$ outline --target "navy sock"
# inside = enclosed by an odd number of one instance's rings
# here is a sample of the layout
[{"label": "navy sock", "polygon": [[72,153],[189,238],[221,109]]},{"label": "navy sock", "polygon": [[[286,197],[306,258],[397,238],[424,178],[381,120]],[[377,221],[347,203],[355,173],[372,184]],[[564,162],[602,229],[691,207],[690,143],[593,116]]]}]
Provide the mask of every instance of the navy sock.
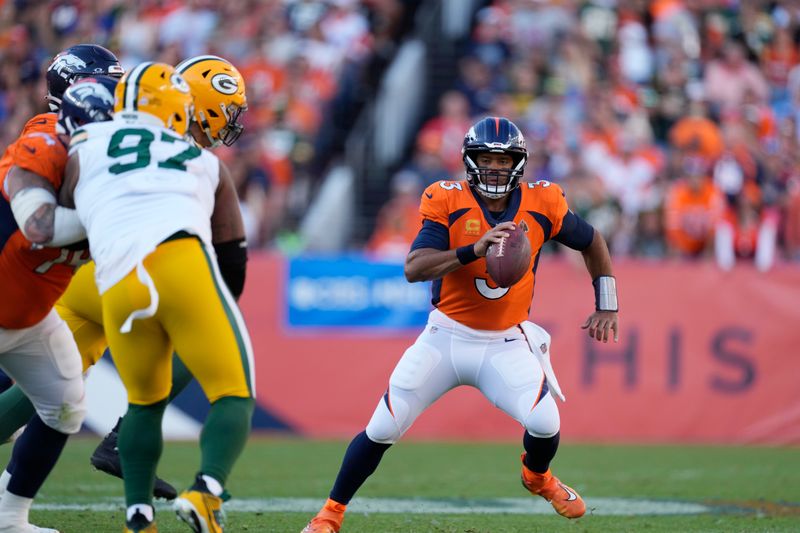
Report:
[{"label": "navy sock", "polygon": [[42,421],[37,415],[31,419],[22,435],[17,439],[12,454],[13,471],[7,490],[15,495],[28,498],[33,498],[55,465],[69,436],[51,428]]},{"label": "navy sock", "polygon": [[391,445],[374,442],[368,438],[364,430],[354,438],[348,447],[332,490],[330,494],[331,499],[346,506],[360,487],[377,468],[384,453]]},{"label": "navy sock", "polygon": [[13,381],[4,371],[0,370],[0,393],[8,389],[13,385]]},{"label": "navy sock", "polygon": [[544,438],[534,437],[525,431],[523,439],[523,444],[526,454],[524,462],[526,467],[537,473],[542,473],[546,472],[551,461],[554,457],[558,448],[560,436],[560,431],[551,437]]}]

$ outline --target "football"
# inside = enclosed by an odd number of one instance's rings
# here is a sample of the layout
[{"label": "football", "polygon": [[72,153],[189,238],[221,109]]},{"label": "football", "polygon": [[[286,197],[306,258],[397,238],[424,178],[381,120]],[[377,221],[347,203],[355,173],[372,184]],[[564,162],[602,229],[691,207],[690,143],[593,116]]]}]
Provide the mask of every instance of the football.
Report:
[{"label": "football", "polygon": [[495,283],[500,287],[506,288],[511,286],[520,280],[530,268],[531,256],[531,246],[526,234],[524,225],[517,224],[514,230],[507,230],[510,236],[501,240],[501,242],[490,245],[487,251],[486,257],[487,271]]}]

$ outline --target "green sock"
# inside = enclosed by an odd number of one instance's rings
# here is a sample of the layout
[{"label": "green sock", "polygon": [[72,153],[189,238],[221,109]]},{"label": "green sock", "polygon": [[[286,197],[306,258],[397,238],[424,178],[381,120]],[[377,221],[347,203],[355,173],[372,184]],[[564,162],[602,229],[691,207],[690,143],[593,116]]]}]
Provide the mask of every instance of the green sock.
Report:
[{"label": "green sock", "polygon": [[163,414],[167,404],[166,399],[154,404],[148,405],[139,405],[129,404],[128,411],[122,420],[118,440],[118,446],[123,470],[126,501],[127,506],[144,503],[152,505],[152,492],[154,484],[157,466],[163,447],[163,439],[161,429]]},{"label": "green sock", "polygon": [[0,444],[6,443],[11,436],[19,429],[27,423],[35,413],[33,405],[16,383],[0,395]]},{"label": "green sock", "polygon": [[226,480],[233,466],[243,449],[250,432],[254,402],[253,398],[231,397],[223,397],[213,403],[204,425],[200,440],[201,454],[202,452],[201,472],[214,478],[224,486]]},{"label": "green sock", "polygon": [[[176,354],[173,354],[173,358],[172,363],[173,367],[172,374],[172,382],[170,394],[167,400],[168,403],[172,401],[176,396],[182,392],[191,381],[194,378],[187,368]],[[117,426],[112,431],[118,431],[122,418],[117,422]],[[0,423],[0,429],[4,424],[4,419]],[[2,402],[2,395],[0,395],[0,402]]]},{"label": "green sock", "polygon": [[177,354],[173,354],[172,365],[172,386],[168,400],[170,402],[179,394],[183,391],[193,378],[192,374],[189,371]]}]

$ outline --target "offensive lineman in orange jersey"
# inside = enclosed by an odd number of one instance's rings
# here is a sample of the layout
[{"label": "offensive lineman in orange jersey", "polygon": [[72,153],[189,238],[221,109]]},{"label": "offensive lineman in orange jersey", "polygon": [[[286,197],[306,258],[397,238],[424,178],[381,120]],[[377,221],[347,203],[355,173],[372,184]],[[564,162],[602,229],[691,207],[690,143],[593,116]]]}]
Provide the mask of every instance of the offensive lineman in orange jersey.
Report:
[{"label": "offensive lineman in orange jersey", "polygon": [[[48,533],[56,530],[37,528],[27,522],[33,498],[55,464],[69,435],[79,430],[85,413],[80,355],[68,328],[53,309],[53,304],[66,288],[75,267],[88,260],[88,253],[79,248],[64,247],[86,238],[75,211],[57,206],[56,195],[61,185],[66,162],[66,149],[55,133],[55,113],[36,115],[27,123],[19,139],[7,148],[0,162],[0,292],[0,367],[13,378],[35,407],[36,413],[15,445],[9,465],[0,477],[0,533]],[[63,90],[78,78],[95,74],[121,75],[122,69],[113,54],[100,46],[78,44],[57,55],[47,71],[48,93],[51,110],[57,110]]]},{"label": "offensive lineman in orange jersey", "polygon": [[[440,181],[425,189],[420,208],[424,223],[405,261],[405,276],[410,282],[431,280],[434,308],[424,331],[400,359],[365,431],[356,436],[349,446],[327,502],[302,533],[339,533],[347,505],[357,490],[376,469],[385,451],[398,440],[426,408],[450,389],[464,384],[478,388],[486,397],[523,426],[522,482],[527,490],[548,500],[560,515],[573,519],[585,514],[585,504],[575,490],[560,482],[548,468],[558,448],[560,421],[554,395],[564,400],[549,361],[550,335],[528,319],[541,246],[551,238],[582,252],[595,288],[595,311],[583,325],[596,340],[607,342],[611,331],[616,342],[618,331],[616,287],[608,250],[602,235],[570,211],[560,187],[545,181],[519,184],[528,156],[521,131],[507,118],[489,117],[477,122],[465,136],[462,151],[467,174],[466,181]],[[515,224],[526,228],[532,251],[531,270],[511,288],[496,287],[486,272],[485,256],[489,245],[500,241]]]},{"label": "offensive lineman in orange jersey", "polygon": [[[62,244],[71,244],[85,237],[72,212],[56,206],[55,195],[60,186],[67,158],[66,147],[56,134],[56,118],[63,93],[73,82],[84,77],[100,74],[121,77],[123,70],[115,56],[109,51],[99,45],[81,44],[70,47],[57,55],[46,73],[48,92],[47,97],[51,112],[39,114],[28,121],[18,139],[8,147],[0,160],[0,181],[3,199],[0,203],[19,203],[26,198],[34,198],[46,193],[53,196],[45,201],[25,200],[21,212],[27,221],[18,231],[13,221],[7,218],[0,235],[0,286],[8,297],[4,300],[18,305],[0,305],[0,327],[15,328],[30,326],[43,318],[67,287],[76,268],[89,260],[88,246],[56,247]],[[31,250],[31,242],[41,246]],[[55,229],[59,234],[51,235]]]}]

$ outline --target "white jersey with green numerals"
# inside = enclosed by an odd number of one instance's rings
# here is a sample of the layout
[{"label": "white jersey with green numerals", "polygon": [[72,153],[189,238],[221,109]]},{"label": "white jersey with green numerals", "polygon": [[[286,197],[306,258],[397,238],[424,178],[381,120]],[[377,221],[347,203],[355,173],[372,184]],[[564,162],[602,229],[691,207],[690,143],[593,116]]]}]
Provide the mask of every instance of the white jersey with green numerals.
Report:
[{"label": "white jersey with green numerals", "polygon": [[219,182],[219,162],[216,156],[183,139],[174,131],[164,128],[156,117],[142,113],[118,113],[112,121],[87,124],[73,134],[70,145],[70,155],[78,154],[80,166],[80,175],[74,194],[76,208],[89,238],[91,254],[96,264],[96,281],[101,295],[132,271],[158,244],[181,230],[196,235],[211,249],[210,217],[214,207],[215,192]]}]

